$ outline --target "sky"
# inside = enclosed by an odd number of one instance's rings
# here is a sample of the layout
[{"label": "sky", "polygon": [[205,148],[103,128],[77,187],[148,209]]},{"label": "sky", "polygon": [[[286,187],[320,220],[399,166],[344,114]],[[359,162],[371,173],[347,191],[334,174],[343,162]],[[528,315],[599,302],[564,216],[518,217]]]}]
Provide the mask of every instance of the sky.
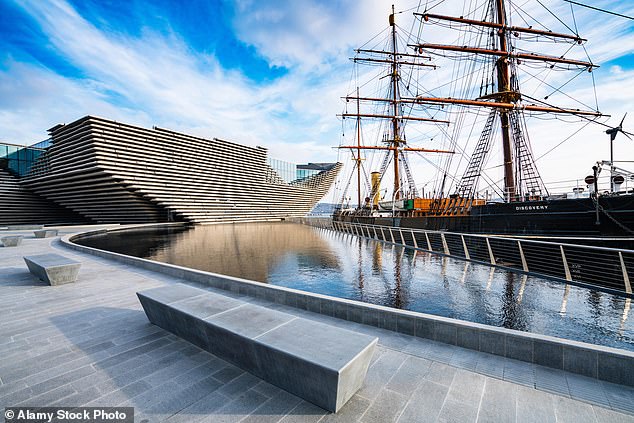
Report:
[{"label": "sky", "polygon": [[[47,139],[47,129],[59,123],[68,123],[88,114],[146,127],[157,126],[204,137],[214,137],[268,148],[272,157],[299,163],[344,161],[335,147],[341,143],[343,97],[350,90],[353,50],[385,29],[391,3],[383,0],[192,0],[186,2],[163,0],[0,0],[0,141],[24,145]],[[588,38],[587,52],[601,67],[593,75],[601,111],[614,117],[602,121],[615,126],[626,111],[630,113],[634,133],[634,21],[575,7],[573,16],[581,34]],[[581,141],[570,150],[558,149],[551,154],[554,164],[544,165],[544,179],[558,178],[563,161],[573,161],[568,167],[591,166],[592,162],[604,158],[608,145],[604,127],[593,127],[580,133]],[[544,153],[569,133],[544,126],[532,135],[535,156]],[[435,5],[439,0],[395,0],[399,20],[404,27],[410,27],[411,11],[420,4]],[[630,1],[593,0],[591,5],[633,16],[634,6]],[[634,143],[622,138],[615,143],[620,158],[634,161]],[[560,14],[570,14],[571,6],[562,0],[541,0]],[[444,4],[449,10],[464,2],[450,0]],[[522,7],[531,8],[528,0],[516,1]]]}]

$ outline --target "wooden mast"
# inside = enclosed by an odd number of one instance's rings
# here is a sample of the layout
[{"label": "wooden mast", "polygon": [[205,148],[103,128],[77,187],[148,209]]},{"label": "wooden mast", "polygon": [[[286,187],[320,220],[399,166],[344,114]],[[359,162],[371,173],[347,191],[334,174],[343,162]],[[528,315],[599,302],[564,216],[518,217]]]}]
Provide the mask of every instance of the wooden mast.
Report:
[{"label": "wooden mast", "polygon": [[[402,193],[399,162],[401,152],[452,153],[455,151],[419,148],[411,148],[405,147],[407,141],[401,136],[402,128],[401,122],[406,120],[427,122],[449,124],[449,121],[415,116],[403,116],[401,103],[419,104],[423,103],[417,99],[410,99],[406,101],[402,101],[399,88],[400,78],[400,65],[436,68],[433,64],[420,63],[419,59],[431,60],[431,57],[418,54],[398,53],[398,48],[395,21],[395,14],[394,5],[392,5],[392,12],[389,16],[390,34],[390,48],[385,50],[363,49],[356,49],[356,53],[365,53],[377,55],[385,55],[384,58],[368,57],[354,57],[353,62],[382,63],[389,65],[390,88],[391,94],[385,98],[378,98],[360,97],[358,88],[355,96],[345,96],[346,101],[355,100],[357,107],[356,113],[345,113],[338,115],[344,118],[349,117],[356,117],[357,141],[356,145],[339,146],[347,149],[356,150],[357,157],[353,159],[356,163],[357,169],[358,203],[361,209],[361,150],[384,150],[393,153],[394,191],[394,200],[401,199]],[[390,132],[384,140],[387,144],[383,146],[361,146],[361,124],[360,120],[364,117],[382,119],[387,119],[391,120]],[[360,113],[360,101],[383,102],[389,103],[389,108],[383,113]],[[405,57],[411,60],[401,60]]]},{"label": "wooden mast", "polygon": [[[509,112],[505,110],[500,110],[500,117],[502,134],[504,169],[504,193],[508,201],[514,201],[516,195],[515,178],[513,163],[512,143],[509,119]],[[511,92],[509,66],[507,57],[502,56],[497,60],[498,86],[498,92],[500,96],[500,100],[504,102],[511,102],[513,94]],[[503,28],[506,26],[505,12],[504,7],[504,0],[495,0],[496,4],[498,24]],[[505,29],[499,29],[498,33],[500,44],[500,50],[503,52],[509,52],[508,47]]]},{"label": "wooden mast", "polygon": [[[361,199],[361,164],[362,160],[361,155],[361,125],[360,106],[360,102],[357,98],[357,156],[356,160],[357,170],[357,184],[358,188],[357,192],[358,202],[358,207],[360,210],[362,206]],[[357,86],[357,97],[359,97],[359,89]]]},{"label": "wooden mast", "polygon": [[392,58],[391,71],[393,108],[392,127],[393,136],[392,139],[394,148],[393,152],[394,170],[394,200],[398,200],[400,197],[400,192],[399,155],[399,146],[400,142],[399,127],[399,120],[398,120],[400,104],[398,102],[398,64],[396,55],[397,45],[396,37],[395,14],[394,5],[392,5],[392,13],[389,17],[389,23],[392,29]]},{"label": "wooden mast", "polygon": [[502,141],[504,178],[504,194],[507,201],[516,201],[521,189],[517,184],[520,170],[515,168],[513,148],[516,142],[513,134],[517,128],[512,128],[511,115],[518,110],[597,117],[601,116],[601,112],[560,108],[547,105],[523,103],[521,93],[512,87],[512,70],[510,64],[511,60],[517,61],[518,65],[522,61],[536,61],[550,63],[552,68],[557,64],[585,68],[590,72],[598,66],[590,62],[540,54],[516,52],[507,38],[512,35],[517,36],[523,33],[582,44],[585,40],[577,35],[564,34],[536,29],[511,26],[506,21],[505,0],[490,0],[494,16],[491,22],[425,13],[414,13],[426,21],[434,19],[487,28],[497,31],[499,46],[493,49],[476,47],[420,43],[412,45],[419,54],[429,50],[453,51],[483,55],[496,56],[497,92],[473,100],[419,96],[413,99],[401,98],[402,104],[412,101],[431,104],[453,104],[465,106],[488,107],[495,109],[500,117]]}]

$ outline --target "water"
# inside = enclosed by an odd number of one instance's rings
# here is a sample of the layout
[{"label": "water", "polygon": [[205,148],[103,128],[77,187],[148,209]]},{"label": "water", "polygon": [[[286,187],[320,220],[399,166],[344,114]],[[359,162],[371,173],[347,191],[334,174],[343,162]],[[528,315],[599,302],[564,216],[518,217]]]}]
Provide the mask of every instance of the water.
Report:
[{"label": "water", "polygon": [[321,229],[289,223],[260,223],[254,224],[200,226],[192,228],[119,232],[82,239],[81,244],[182,266],[229,275],[312,292],[491,325],[626,349],[634,351],[634,325],[628,317],[630,299],[536,277],[517,274],[502,270]]}]

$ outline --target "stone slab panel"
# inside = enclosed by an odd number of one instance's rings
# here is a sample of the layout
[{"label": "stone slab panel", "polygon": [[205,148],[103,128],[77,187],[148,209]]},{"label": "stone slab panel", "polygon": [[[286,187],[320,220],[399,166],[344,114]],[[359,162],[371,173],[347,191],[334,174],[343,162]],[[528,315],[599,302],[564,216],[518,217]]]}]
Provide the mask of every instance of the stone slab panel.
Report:
[{"label": "stone slab panel", "polygon": [[233,309],[221,314],[204,319],[206,322],[245,337],[254,338],[267,332],[296,318],[292,315],[252,304],[245,303],[238,309]]},{"label": "stone slab panel", "polygon": [[162,303],[169,304],[175,302],[205,294],[206,291],[184,284],[175,284],[167,286],[143,291],[137,294],[140,298],[142,296]]},{"label": "stone slab panel", "polygon": [[564,345],[563,350],[563,370],[594,378],[597,378],[598,374],[598,352],[593,350],[576,347],[569,347]]},{"label": "stone slab panel", "polygon": [[[257,338],[257,348],[261,357],[276,357],[275,362],[284,363],[284,367],[270,366],[266,360],[260,360],[265,379],[328,410],[335,411],[341,408],[362,385],[378,339],[373,337],[305,319],[296,319]],[[303,375],[289,380],[288,373],[295,375]]]},{"label": "stone slab panel", "polygon": [[173,306],[180,311],[202,319],[205,319],[210,317],[227,311],[244,305],[244,302],[228,297],[210,292],[200,295],[191,297],[171,303]]}]

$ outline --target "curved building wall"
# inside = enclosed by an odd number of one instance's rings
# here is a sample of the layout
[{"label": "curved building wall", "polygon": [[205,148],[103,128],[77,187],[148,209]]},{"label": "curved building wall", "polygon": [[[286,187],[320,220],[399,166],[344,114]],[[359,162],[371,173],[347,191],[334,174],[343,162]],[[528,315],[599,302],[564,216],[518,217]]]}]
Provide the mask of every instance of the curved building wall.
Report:
[{"label": "curved building wall", "polygon": [[217,139],[209,140],[158,128],[147,129],[94,117],[88,116],[70,124],[56,126],[50,130],[52,145],[33,167],[23,183],[37,194],[75,211],[93,221],[105,223],[152,222],[171,220],[182,220],[198,223],[265,220],[304,216],[325,195],[342,165],[337,162],[327,170],[300,181],[287,183],[267,164],[267,150],[260,147],[251,147]]},{"label": "curved building wall", "polygon": [[20,181],[13,175],[7,171],[0,168],[0,226],[11,225],[36,224],[60,224],[77,223],[85,221],[79,216],[70,210],[64,208],[50,202],[34,194],[21,185]]}]

